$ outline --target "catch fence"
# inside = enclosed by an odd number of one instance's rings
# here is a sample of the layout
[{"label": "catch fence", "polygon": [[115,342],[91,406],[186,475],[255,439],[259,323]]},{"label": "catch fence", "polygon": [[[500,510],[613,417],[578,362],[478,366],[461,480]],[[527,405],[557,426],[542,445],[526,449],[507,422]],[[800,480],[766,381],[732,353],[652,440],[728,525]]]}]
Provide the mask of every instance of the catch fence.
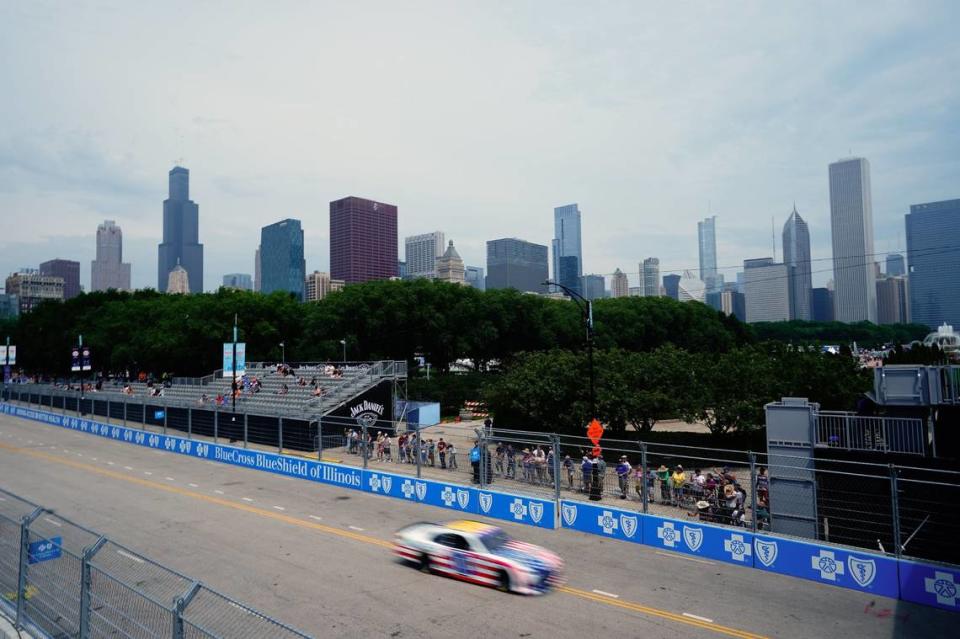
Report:
[{"label": "catch fence", "polygon": [[171,639],[206,638],[210,639],[275,637],[279,639],[310,639],[307,635],[288,626],[104,536],[17,495],[0,488],[0,611],[13,620],[18,629],[24,629],[38,637],[81,639]]},{"label": "catch fence", "polygon": [[[597,501],[662,517],[681,517],[760,532],[795,534],[792,524],[803,520],[809,538],[906,556],[960,564],[960,548],[954,541],[960,534],[960,472],[916,467],[910,464],[912,435],[898,440],[892,433],[913,431],[911,420],[877,429],[874,421],[851,422],[847,415],[821,415],[826,441],[814,446],[815,457],[668,444],[603,437],[601,464],[586,459],[594,444],[584,437],[446,423],[417,429],[386,421],[328,417],[306,424],[246,414],[163,407],[164,418],[157,417],[155,404],[116,403],[97,398],[83,408],[125,425],[209,441],[315,458],[338,463],[547,499]],[[862,446],[872,451],[899,440],[901,464],[876,464],[844,458],[845,451],[857,449],[844,439],[841,446],[830,445],[831,424],[843,423],[844,432],[875,432]],[[6,398],[58,411],[71,412],[77,409],[76,399],[21,391],[14,385],[5,390]],[[475,447],[479,459],[470,460]]]}]

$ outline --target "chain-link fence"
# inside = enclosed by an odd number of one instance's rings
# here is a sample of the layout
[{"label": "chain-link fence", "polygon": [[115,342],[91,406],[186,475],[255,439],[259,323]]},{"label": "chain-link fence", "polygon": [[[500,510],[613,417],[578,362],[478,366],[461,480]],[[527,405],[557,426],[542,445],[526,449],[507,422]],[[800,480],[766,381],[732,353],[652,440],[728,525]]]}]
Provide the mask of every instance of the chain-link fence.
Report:
[{"label": "chain-link fence", "polygon": [[0,611],[14,620],[18,629],[25,629],[39,637],[86,639],[184,639],[193,637],[214,639],[275,637],[283,639],[304,638],[308,636],[287,626],[101,535],[14,494],[0,488]]},{"label": "chain-link fence", "polygon": [[[665,517],[680,517],[760,531],[788,534],[913,557],[960,563],[960,547],[953,542],[960,530],[960,472],[917,468],[907,464],[916,457],[894,456],[902,465],[864,463],[830,442],[831,430],[808,456],[666,444],[604,437],[600,457],[592,457],[593,443],[584,437],[446,423],[417,428],[389,421],[331,417],[300,423],[295,419],[127,402],[119,405],[96,397],[84,409],[132,427],[296,455],[308,455],[333,462],[543,498],[603,501],[618,507]],[[27,385],[5,389],[5,397],[57,411],[76,411],[76,397],[42,393]],[[857,432],[857,422],[844,423],[843,432]],[[877,430],[889,443],[897,439]]]}]

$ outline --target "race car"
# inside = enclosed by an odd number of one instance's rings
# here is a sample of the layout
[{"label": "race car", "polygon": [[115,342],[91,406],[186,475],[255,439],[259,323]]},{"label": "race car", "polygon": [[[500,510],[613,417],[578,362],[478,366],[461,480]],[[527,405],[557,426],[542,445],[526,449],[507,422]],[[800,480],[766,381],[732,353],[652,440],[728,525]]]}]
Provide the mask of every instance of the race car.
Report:
[{"label": "race car", "polygon": [[480,522],[465,520],[457,520],[446,524],[416,523],[397,531],[394,552],[401,560],[412,563],[425,572],[434,572],[472,583],[493,587],[505,592],[535,595],[544,593],[561,584],[563,563],[559,556],[541,547],[512,539],[500,528]]}]

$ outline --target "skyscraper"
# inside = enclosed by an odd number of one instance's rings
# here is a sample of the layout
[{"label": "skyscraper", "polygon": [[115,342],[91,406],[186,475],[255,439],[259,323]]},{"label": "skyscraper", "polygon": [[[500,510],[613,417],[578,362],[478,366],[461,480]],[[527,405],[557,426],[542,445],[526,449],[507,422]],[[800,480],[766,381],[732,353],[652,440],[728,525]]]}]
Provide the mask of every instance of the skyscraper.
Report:
[{"label": "skyscraper", "polygon": [[665,296],[675,300],[679,300],[679,284],[681,279],[682,279],[680,275],[671,273],[663,276],[663,284]]},{"label": "skyscraper", "polygon": [[611,293],[613,298],[625,297],[629,296],[629,284],[627,275],[618,268],[616,268],[613,274],[611,282]]},{"label": "skyscraper", "polygon": [[487,241],[487,266],[486,289],[514,288],[520,291],[543,293],[548,289],[542,283],[548,279],[548,246],[536,244],[513,237]]},{"label": "skyscraper", "polygon": [[240,273],[231,273],[223,276],[223,281],[222,286],[226,288],[249,291],[253,289],[253,282],[250,274]]},{"label": "skyscraper", "polygon": [[331,278],[344,280],[347,285],[373,280],[383,280],[398,276],[398,265],[397,206],[351,196],[330,203],[330,250]]},{"label": "skyscraper", "polygon": [[97,227],[96,246],[96,259],[91,262],[91,291],[100,291],[112,289],[124,291],[131,290],[131,264],[122,262],[122,230],[114,221],[108,220]]},{"label": "skyscraper", "polygon": [[944,323],[960,328],[960,251],[956,245],[960,236],[960,199],[912,205],[906,219],[907,267],[909,279],[910,317],[912,322],[924,324],[933,329]]},{"label": "skyscraper", "polygon": [[746,311],[746,319],[748,323],[768,321],[785,321],[790,319],[790,304],[788,268],[786,264],[774,262],[773,258],[768,257],[744,260],[744,292]]},{"label": "skyscraper", "polygon": [[650,257],[643,261],[641,269],[641,278],[643,285],[643,292],[644,296],[653,297],[658,297],[660,294],[660,278],[659,259],[655,257]]},{"label": "skyscraper", "polygon": [[905,260],[903,255],[898,253],[891,253],[886,256],[885,267],[885,272],[888,277],[906,275]]},{"label": "skyscraper", "polygon": [[869,163],[865,158],[851,158],[829,164],[829,180],[833,260],[835,286],[834,299],[836,320],[842,322],[877,321],[876,294],[876,281],[873,256],[874,248],[871,189]]},{"label": "skyscraper", "polygon": [[822,322],[830,322],[834,321],[834,315],[833,292],[831,289],[824,287],[820,287],[812,289],[812,317],[813,321]]},{"label": "skyscraper", "polygon": [[300,221],[295,219],[286,219],[262,228],[260,244],[262,281],[261,292],[268,294],[275,291],[284,291],[293,293],[298,300],[304,300],[305,265],[304,254],[304,236]]},{"label": "skyscraper", "polygon": [[343,289],[345,283],[341,280],[332,280],[327,272],[315,271],[305,277],[305,301],[310,302],[320,301],[325,298],[331,293]]},{"label": "skyscraper", "polygon": [[199,243],[199,220],[198,205],[189,198],[189,170],[176,165],[169,173],[169,198],[163,202],[163,241],[158,247],[158,290],[162,291],[167,289],[169,273],[179,264],[186,270],[189,278],[189,292],[203,292],[203,245]]},{"label": "skyscraper", "polygon": [[23,269],[6,277],[5,286],[6,295],[15,298],[19,306],[18,313],[22,314],[30,312],[40,303],[46,300],[63,300],[64,282],[63,277],[48,275],[41,275],[37,269]]},{"label": "skyscraper", "polygon": [[454,243],[451,239],[448,246],[443,254],[436,259],[436,280],[441,281],[465,285],[465,268],[462,259],[454,247]]},{"label": "skyscraper", "polygon": [[717,256],[715,226],[716,216],[711,216],[698,223],[699,263],[699,279],[703,281],[707,292],[714,292],[722,289],[722,284],[718,280]]},{"label": "skyscraper", "polygon": [[431,279],[436,277],[436,261],[446,249],[445,234],[441,231],[405,237],[405,246],[406,277],[413,278],[422,277]]},{"label": "skyscraper", "polygon": [[168,274],[166,290],[168,294],[190,294],[189,274],[182,265],[178,263],[174,267]]},{"label": "skyscraper", "polygon": [[582,288],[584,297],[589,300],[603,299],[605,296],[605,276],[594,274],[583,275],[583,286]]},{"label": "skyscraper", "polygon": [[253,291],[259,292],[261,291],[262,281],[261,248],[259,245],[255,251],[254,287]]},{"label": "skyscraper", "polygon": [[484,270],[482,267],[472,266],[465,266],[465,283],[470,286],[479,290],[484,291],[486,288]]},{"label": "skyscraper", "polygon": [[783,249],[783,262],[787,268],[789,278],[788,282],[790,309],[790,319],[805,320],[811,320],[811,297],[812,285],[810,239],[808,225],[799,215],[795,205],[784,226],[782,235]]},{"label": "skyscraper", "polygon": [[883,277],[877,280],[877,290],[878,324],[894,324],[905,323],[909,321],[909,306],[907,278],[903,276]]},{"label": "skyscraper", "polygon": [[582,268],[581,216],[577,203],[558,207],[554,208],[554,216],[555,236],[552,242],[553,258],[553,278],[559,283],[581,294]]},{"label": "skyscraper", "polygon": [[57,259],[47,261],[40,264],[39,269],[40,275],[58,277],[64,279],[63,296],[64,301],[70,299],[79,295],[81,291],[80,280],[80,264],[76,261]]}]

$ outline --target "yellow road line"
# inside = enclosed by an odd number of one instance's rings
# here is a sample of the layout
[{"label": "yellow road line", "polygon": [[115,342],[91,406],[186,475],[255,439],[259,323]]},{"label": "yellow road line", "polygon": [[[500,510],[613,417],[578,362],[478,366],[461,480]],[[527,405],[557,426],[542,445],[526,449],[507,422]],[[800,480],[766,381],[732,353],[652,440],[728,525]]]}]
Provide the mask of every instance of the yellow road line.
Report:
[{"label": "yellow road line", "polygon": [[[119,480],[199,500],[258,515],[300,527],[312,529],[361,542],[375,545],[386,548],[393,548],[393,543],[381,539],[297,518],[292,516],[165,484],[130,476],[32,449],[26,449],[0,443],[0,449],[45,460]],[[556,589],[562,593],[599,603],[682,624],[707,630],[739,639],[765,639],[763,636],[713,623],[704,622],[677,614],[628,601],[612,599],[567,586]]]}]

